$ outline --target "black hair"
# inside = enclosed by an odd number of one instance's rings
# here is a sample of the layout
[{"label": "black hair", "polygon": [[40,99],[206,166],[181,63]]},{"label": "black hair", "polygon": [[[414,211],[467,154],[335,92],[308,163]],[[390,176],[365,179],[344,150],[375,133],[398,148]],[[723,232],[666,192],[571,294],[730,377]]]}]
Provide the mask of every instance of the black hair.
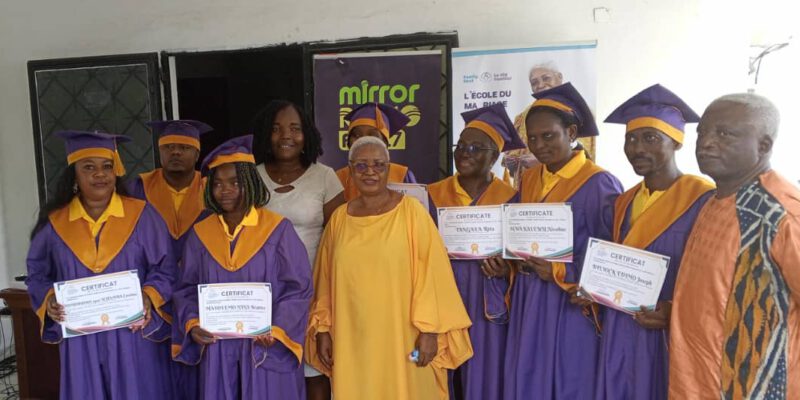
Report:
[{"label": "black hair", "polygon": [[[234,162],[237,178],[246,210],[252,207],[260,208],[264,206],[270,201],[270,194],[265,184],[258,173],[255,164],[243,162]],[[217,214],[223,214],[223,209],[214,198],[213,193],[213,187],[214,179],[217,168],[210,169],[204,191],[204,201],[207,208]]]},{"label": "black hair", "polygon": [[574,114],[565,112],[561,110],[552,107],[546,106],[537,106],[531,108],[526,116],[526,120],[535,114],[541,112],[546,112],[550,113],[554,115],[560,120],[561,124],[565,129],[572,125],[577,125],[580,129],[580,123],[578,119]]},{"label": "black hair", "polygon": [[253,150],[256,164],[269,164],[275,161],[271,141],[271,137],[276,115],[281,111],[290,107],[294,109],[300,117],[302,130],[304,138],[304,146],[300,156],[300,161],[303,166],[307,167],[316,162],[318,157],[323,154],[321,134],[310,117],[299,105],[287,100],[274,100],[269,103],[252,118],[250,131],[254,135]]},{"label": "black hair", "polygon": [[[31,241],[35,235],[47,224],[49,216],[51,213],[68,205],[76,195],[75,188],[77,186],[75,164],[72,164],[65,168],[56,183],[55,190],[51,198],[44,206],[40,208],[36,222],[30,234]],[[123,177],[116,177],[115,186],[115,192],[120,195],[124,196],[128,196],[127,188]]]}]

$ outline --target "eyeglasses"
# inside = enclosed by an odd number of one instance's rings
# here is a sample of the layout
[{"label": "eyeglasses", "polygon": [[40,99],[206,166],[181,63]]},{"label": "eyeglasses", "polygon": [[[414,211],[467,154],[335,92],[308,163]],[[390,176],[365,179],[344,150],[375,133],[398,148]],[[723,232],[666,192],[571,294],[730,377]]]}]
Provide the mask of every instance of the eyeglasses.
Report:
[{"label": "eyeglasses", "polygon": [[470,155],[474,155],[482,151],[496,151],[494,148],[484,147],[473,144],[468,145],[461,143],[453,146],[454,152],[465,153]]},{"label": "eyeglasses", "polygon": [[384,161],[377,161],[371,164],[363,161],[355,162],[351,161],[350,164],[358,174],[365,174],[371,168],[375,173],[380,174],[385,172],[388,167],[388,163]]}]

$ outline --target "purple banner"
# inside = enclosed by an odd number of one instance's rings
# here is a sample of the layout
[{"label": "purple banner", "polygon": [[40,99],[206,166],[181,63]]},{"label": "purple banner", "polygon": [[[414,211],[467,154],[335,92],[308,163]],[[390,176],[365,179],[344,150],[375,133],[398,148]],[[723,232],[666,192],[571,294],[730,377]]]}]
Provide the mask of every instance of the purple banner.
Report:
[{"label": "purple banner", "polygon": [[323,136],[323,148],[325,153],[320,161],[336,170],[347,165],[347,137],[348,123],[343,119],[355,106],[369,102],[378,102],[393,105],[411,119],[408,126],[393,135],[389,140],[391,161],[408,166],[420,183],[430,183],[439,180],[439,133],[441,82],[441,52],[421,52],[349,54],[314,56],[314,106],[315,122]]}]

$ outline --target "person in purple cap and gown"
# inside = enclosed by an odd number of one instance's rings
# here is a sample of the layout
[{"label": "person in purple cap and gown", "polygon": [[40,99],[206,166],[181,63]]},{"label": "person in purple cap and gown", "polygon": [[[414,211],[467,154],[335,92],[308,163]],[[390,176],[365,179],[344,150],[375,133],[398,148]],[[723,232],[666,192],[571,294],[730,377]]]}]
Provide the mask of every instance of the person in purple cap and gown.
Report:
[{"label": "person in purple cap and gown", "polygon": [[[189,120],[171,120],[167,121],[152,121],[147,123],[159,137],[158,146],[161,168],[137,176],[129,186],[130,196],[146,201],[156,209],[166,224],[173,242],[173,253],[179,265],[188,231],[195,223],[209,214],[203,203],[203,193],[205,181],[195,168],[200,154],[200,135],[213,130],[210,126],[199,121]],[[173,373],[172,381],[176,399],[191,400],[197,398],[197,368],[182,363],[172,362],[171,366]],[[166,307],[172,315],[173,308],[170,302]]]},{"label": "person in purple cap and gown", "polygon": [[[186,241],[182,262],[183,266],[175,294],[176,324],[182,331],[177,341],[173,343],[173,356],[177,361],[192,365],[200,364],[199,388],[202,399],[301,399],[306,396],[302,364],[304,337],[312,293],[311,270],[304,245],[288,220],[264,208],[269,199],[269,193],[257,172],[252,151],[252,136],[248,135],[229,140],[212,151],[203,161],[202,172],[208,177],[203,199],[213,214],[194,225]],[[272,324],[270,333],[252,339],[219,339],[199,325],[197,284],[263,282],[272,284]]]},{"label": "person in purple cap and gown", "polygon": [[[360,137],[376,137],[384,141],[387,147],[391,146],[389,141],[392,135],[404,128],[410,121],[408,117],[392,106],[381,103],[366,103],[353,109],[344,119],[349,121],[347,143],[349,149]],[[390,163],[388,183],[416,183],[416,179],[409,167],[396,163]],[[335,171],[344,188],[345,201],[351,201],[360,194],[350,174],[349,165]]]},{"label": "person in purple cap and gown", "polygon": [[[129,140],[127,137],[93,132],[66,131],[55,133],[66,141],[68,167],[64,171],[53,199],[41,211],[33,231],[27,260],[28,276],[26,282],[33,307],[39,320],[42,342],[60,345],[60,399],[118,399],[145,398],[149,400],[171,399],[168,347],[158,343],[169,339],[171,317],[161,308],[171,299],[176,270],[166,226],[154,209],[143,201],[126,196],[121,178],[125,172],[117,150],[117,144]],[[122,328],[63,339],[61,323],[65,321],[65,308],[55,300],[53,283],[121,272],[136,269],[142,288],[145,318],[129,328]]]},{"label": "person in purple cap and gown", "polygon": [[[473,357],[451,373],[450,399],[500,399],[502,391],[503,367],[508,312],[504,298],[508,288],[509,264],[499,255],[481,260],[450,260],[458,289],[473,325],[468,329],[474,352]],[[497,104],[461,114],[466,124],[454,149],[454,155],[457,174],[428,186],[434,218],[436,207],[453,207],[495,205],[518,202],[518,195],[515,189],[492,174],[491,170],[500,153],[524,147],[502,105]]]},{"label": "person in purple cap and gown", "polygon": [[643,181],[616,198],[612,221],[613,241],[670,257],[669,265],[655,310],[643,309],[632,315],[608,308],[604,312],[596,399],[666,399],[669,368],[668,360],[669,324],[673,290],[687,239],[700,210],[713,192],[713,185],[700,177],[682,174],[676,163],[675,152],[682,147],[685,123],[699,123],[700,117],[675,94],[657,83],[635,95],[612,112],[604,122],[626,124],[624,151],[636,174],[644,177]]},{"label": "person in purple cap and gown", "polygon": [[595,393],[596,368],[599,345],[599,316],[594,308],[570,304],[570,292],[576,290],[575,284],[579,279],[588,237],[611,239],[610,231],[603,220],[604,211],[611,207],[614,198],[622,189],[618,179],[586,158],[584,151],[573,150],[572,145],[579,137],[597,136],[598,132],[592,115],[584,100],[570,82],[535,94],[536,100],[526,116],[526,130],[529,148],[541,163],[525,172],[521,180],[520,193],[522,203],[570,203],[573,214],[573,262],[551,262],[534,256],[518,263],[519,270],[513,274],[510,295],[510,313],[504,369],[505,376],[503,399],[591,399]]},{"label": "person in purple cap and gown", "polygon": [[138,175],[129,186],[130,195],[148,202],[157,210],[164,220],[175,243],[176,257],[179,258],[182,253],[182,245],[187,233],[194,223],[208,214],[203,203],[203,191],[205,182],[200,173],[195,169],[200,153],[200,135],[214,130],[210,126],[200,121],[188,120],[171,120],[167,121],[152,121],[148,124],[159,137],[158,146],[161,167],[149,172]]}]

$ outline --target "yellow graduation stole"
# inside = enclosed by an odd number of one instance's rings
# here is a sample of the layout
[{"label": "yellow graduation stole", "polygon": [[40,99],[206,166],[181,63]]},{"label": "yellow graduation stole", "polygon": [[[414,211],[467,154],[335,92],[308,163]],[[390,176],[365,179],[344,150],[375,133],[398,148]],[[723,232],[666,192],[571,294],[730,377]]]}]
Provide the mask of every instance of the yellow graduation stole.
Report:
[{"label": "yellow graduation stole", "polygon": [[170,190],[172,190],[164,178],[162,169],[157,169],[140,175],[147,200],[158,212],[165,222],[172,237],[177,240],[193,225],[204,209],[203,194],[205,179],[201,178],[200,174],[197,170],[177,213],[175,210]]},{"label": "yellow graduation stole", "polygon": [[264,208],[256,208],[259,218],[257,226],[244,226],[240,232],[232,254],[230,248],[230,243],[227,238],[222,223],[216,214],[211,215],[194,225],[194,229],[201,242],[218,264],[223,268],[229,271],[234,272],[240,269],[258,252],[281,221],[283,217]]},{"label": "yellow graduation stole", "polygon": [[123,248],[136,226],[146,203],[144,201],[124,196],[120,196],[123,205],[124,217],[110,217],[103,227],[96,243],[85,220],[79,219],[73,221],[69,221],[69,207],[63,207],[49,214],[49,220],[56,233],[85,267],[95,273],[102,273]]},{"label": "yellow graduation stole", "polygon": [[596,174],[605,171],[590,160],[587,160],[575,176],[569,179],[561,179],[550,192],[542,196],[541,192],[543,186],[543,182],[541,178],[545,166],[540,164],[528,170],[523,174],[522,183],[521,202],[526,203],[530,203],[551,202],[556,203],[568,201],[590,178]]},{"label": "yellow graduation stole", "polygon": [[[428,189],[432,200],[437,207],[453,207],[462,206],[456,193],[457,177],[451,176],[433,184],[429,185]],[[477,205],[494,205],[506,203],[516,194],[516,190],[511,186],[499,179],[495,177],[476,201],[472,201]]]},{"label": "yellow graduation stole", "polygon": [[633,224],[625,238],[621,239],[621,231],[628,209],[641,186],[638,185],[619,196],[616,200],[614,206],[613,237],[614,242],[637,248],[644,249],[662,234],[696,202],[704,194],[714,189],[714,185],[699,177],[691,175],[683,175],[674,182],[655,203],[644,211],[635,224]]},{"label": "yellow graduation stole", "polygon": [[[528,170],[523,174],[522,185],[521,202],[526,203],[551,202],[555,203],[566,202],[594,175],[604,171],[590,160],[588,158],[576,175],[569,179],[560,179],[549,193],[542,195],[543,180],[541,179],[545,164],[540,164]],[[566,265],[561,262],[553,262],[553,275],[555,283],[567,292],[577,284],[565,282],[566,274]],[[588,317],[592,316],[596,327],[599,333],[600,327],[597,308],[594,304],[588,309],[584,309],[584,315]]]}]

